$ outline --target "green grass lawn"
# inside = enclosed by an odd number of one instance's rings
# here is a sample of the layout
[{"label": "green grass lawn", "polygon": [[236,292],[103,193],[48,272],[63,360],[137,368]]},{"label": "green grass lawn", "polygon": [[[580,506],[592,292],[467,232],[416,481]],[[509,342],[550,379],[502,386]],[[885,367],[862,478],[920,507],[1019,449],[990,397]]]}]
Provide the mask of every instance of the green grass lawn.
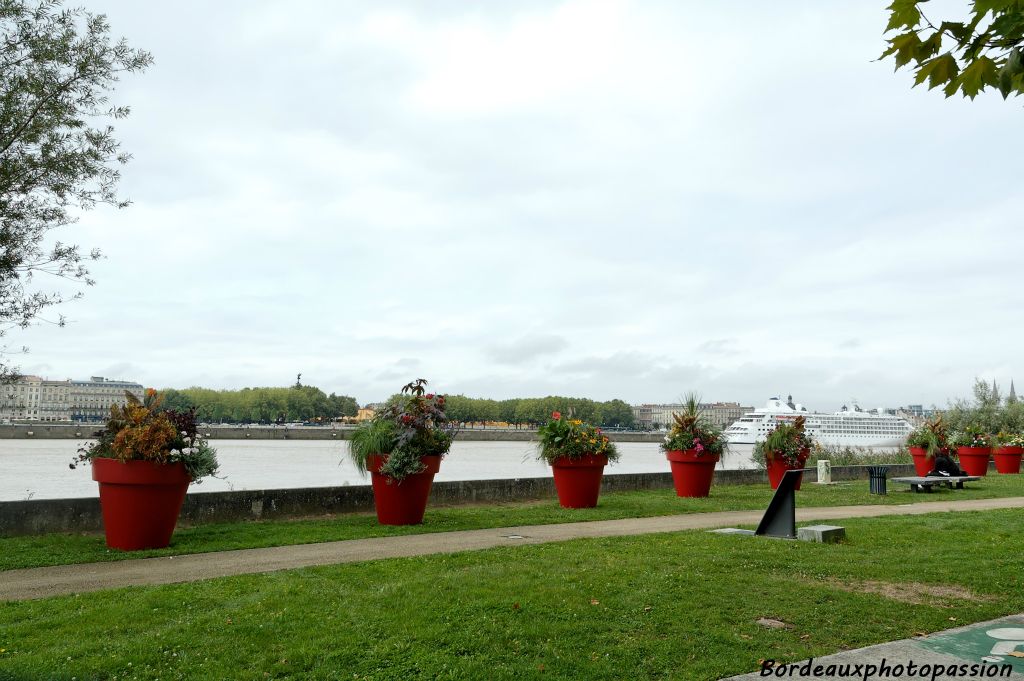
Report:
[{"label": "green grass lawn", "polygon": [[[717,485],[707,499],[680,499],[670,490],[603,494],[597,508],[573,510],[559,508],[556,500],[467,506],[429,507],[422,525],[411,527],[386,527],[378,525],[372,513],[354,513],[316,519],[209,524],[179,528],[168,549],[127,553],[106,548],[102,534],[55,534],[31,537],[0,538],[0,570],[28,567],[204,552],[418,533],[651,516],[729,510],[765,509],[773,493],[767,485]],[[943,490],[928,494],[914,494],[890,483],[890,494],[886,496],[869,495],[867,481],[845,482],[830,486],[806,484],[798,494],[798,507],[870,504],[898,504],[955,499],[973,499],[1024,495],[1024,476],[991,475],[963,490]]]},{"label": "green grass lawn", "polygon": [[[333,566],[157,587],[133,588],[0,605],[0,679],[211,679],[309,678],[314,679],[592,679],[647,678],[712,679],[756,669],[759,658],[793,661],[1024,611],[1024,553],[1020,549],[1021,510],[847,520],[847,542],[825,545],[688,532],[589,540]],[[782,620],[792,628],[767,630],[756,623],[761,616]],[[929,595],[928,589],[939,585],[961,590],[963,594]]]}]

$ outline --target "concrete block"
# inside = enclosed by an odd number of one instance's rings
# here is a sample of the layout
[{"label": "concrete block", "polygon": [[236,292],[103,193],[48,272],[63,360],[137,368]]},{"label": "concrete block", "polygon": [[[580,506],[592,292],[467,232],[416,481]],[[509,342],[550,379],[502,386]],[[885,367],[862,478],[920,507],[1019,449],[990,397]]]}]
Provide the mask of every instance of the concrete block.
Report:
[{"label": "concrete block", "polygon": [[830,460],[819,460],[817,463],[817,483],[822,484],[832,484],[831,467]]},{"label": "concrete block", "polygon": [[731,535],[750,536],[754,536],[755,532],[751,530],[735,528],[724,528],[720,529],[710,530],[709,532],[720,534]]},{"label": "concrete block", "polygon": [[797,539],[804,541],[808,541],[820,543],[835,543],[840,541],[845,538],[845,527],[826,525],[814,525],[798,528],[797,533]]}]

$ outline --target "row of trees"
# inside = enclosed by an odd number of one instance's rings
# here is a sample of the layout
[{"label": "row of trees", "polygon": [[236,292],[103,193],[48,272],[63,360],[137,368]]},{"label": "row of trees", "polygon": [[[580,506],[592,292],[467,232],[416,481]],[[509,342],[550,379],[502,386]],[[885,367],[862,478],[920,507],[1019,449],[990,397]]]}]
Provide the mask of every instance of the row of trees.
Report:
[{"label": "row of trees", "polygon": [[326,421],[345,416],[356,416],[359,406],[353,397],[333,394],[327,395],[317,387],[296,385],[288,388],[246,388],[239,390],[216,390],[194,387],[181,390],[173,389],[163,390],[165,407],[177,409],[195,408],[199,421],[221,423],[272,423]]},{"label": "row of trees", "polygon": [[[346,395],[326,394],[319,388],[297,384],[287,388],[246,388],[239,390],[216,390],[198,387],[183,389],[163,389],[165,408],[184,409],[195,408],[199,419],[204,422],[231,423],[327,422],[340,417],[351,417],[357,414],[359,406],[355,398]],[[631,428],[635,425],[632,408],[622,400],[599,402],[588,399],[555,396],[498,400],[451,395],[446,397],[446,412],[452,420],[462,423],[497,421],[518,425],[537,425],[547,421],[554,410],[605,427]]]},{"label": "row of trees", "polygon": [[521,398],[502,400],[466,397],[461,395],[454,395],[446,397],[446,413],[453,420],[465,423],[492,421],[499,421],[517,425],[538,425],[547,421],[553,411],[557,411],[603,427],[621,427],[630,428],[635,425],[633,411],[630,405],[619,399],[602,402],[581,398],[554,396],[539,398]]},{"label": "row of trees", "polygon": [[981,380],[976,380],[973,390],[973,399],[963,399],[955,401],[943,414],[943,419],[952,431],[963,430],[968,426],[978,427],[988,433],[995,434],[1000,432],[1015,433],[1024,432],[1024,404],[1012,394],[1004,399],[995,383],[989,384]]}]

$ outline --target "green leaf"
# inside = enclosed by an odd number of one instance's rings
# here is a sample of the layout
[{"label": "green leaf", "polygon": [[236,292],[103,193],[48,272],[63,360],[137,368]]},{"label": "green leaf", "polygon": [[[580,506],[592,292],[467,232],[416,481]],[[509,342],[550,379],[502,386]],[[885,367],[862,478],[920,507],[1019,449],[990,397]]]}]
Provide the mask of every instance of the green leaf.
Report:
[{"label": "green leaf", "polygon": [[1008,72],[1004,67],[999,73],[998,87],[1004,99],[1007,99],[1011,93],[1024,94],[1024,73],[1013,74]]},{"label": "green leaf", "polygon": [[957,79],[957,85],[964,95],[973,100],[977,94],[987,86],[998,86],[998,70],[995,62],[987,56],[980,56],[964,68]]},{"label": "green leaf", "polygon": [[970,38],[972,34],[972,30],[966,25],[960,22],[945,21],[940,24],[940,31],[952,35],[961,45],[966,43]]},{"label": "green leaf", "polygon": [[1016,47],[1008,54],[1004,69],[1008,69],[1013,74],[1021,73],[1024,72],[1024,52],[1020,47]]},{"label": "green leaf", "polygon": [[981,17],[988,12],[998,13],[1012,9],[1017,5],[1017,0],[975,0],[973,11]]},{"label": "green leaf", "polygon": [[895,68],[898,69],[911,61],[916,59],[921,42],[918,36],[915,32],[910,32],[898,35],[888,41],[892,46],[880,56],[880,60],[890,55],[895,54]]},{"label": "green leaf", "polygon": [[1011,50],[998,74],[998,87],[1004,99],[1008,98],[1009,94],[1018,89],[1015,83],[1019,79],[1024,79],[1024,52],[1018,47]]},{"label": "green leaf", "polygon": [[915,28],[920,21],[921,14],[917,7],[919,0],[893,0],[892,4],[887,8],[890,12],[890,19],[884,32],[901,28]]},{"label": "green leaf", "polygon": [[915,77],[915,86],[920,84],[927,79],[929,83],[929,90],[954,79],[957,75],[959,68],[955,58],[949,52],[924,62],[919,68]]},{"label": "green leaf", "polygon": [[942,33],[937,31],[919,44],[921,45],[917,48],[915,57],[918,61],[926,59],[935,55],[940,51],[942,44]]}]

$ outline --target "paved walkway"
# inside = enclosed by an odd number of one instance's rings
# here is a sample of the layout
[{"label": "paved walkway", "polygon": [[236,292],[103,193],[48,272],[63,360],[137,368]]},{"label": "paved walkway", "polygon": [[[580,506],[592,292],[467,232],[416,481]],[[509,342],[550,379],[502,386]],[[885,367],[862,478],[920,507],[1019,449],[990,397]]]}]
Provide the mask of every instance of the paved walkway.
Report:
[{"label": "paved walkway", "polygon": [[1024,681],[1024,615],[1016,615],[948,630],[925,636],[891,642],[796,662],[783,666],[788,661],[782,660],[762,674],[758,672],[732,677],[726,681],[752,681],[765,678],[858,679],[862,681],[877,679],[908,679],[921,678],[935,680],[997,678]]},{"label": "paved walkway", "polygon": [[[708,513],[435,533],[217,552],[200,554],[0,571],[0,600],[24,600],[129,586],[177,583],[234,575],[260,573],[313,566],[484,549],[517,544],[537,544],[583,538],[622,536],[757,524],[764,511],[757,510]],[[916,515],[935,512],[988,510],[1024,507],[1024,497],[994,499],[915,503],[902,505],[880,505],[797,508],[797,522],[897,515]]]}]

